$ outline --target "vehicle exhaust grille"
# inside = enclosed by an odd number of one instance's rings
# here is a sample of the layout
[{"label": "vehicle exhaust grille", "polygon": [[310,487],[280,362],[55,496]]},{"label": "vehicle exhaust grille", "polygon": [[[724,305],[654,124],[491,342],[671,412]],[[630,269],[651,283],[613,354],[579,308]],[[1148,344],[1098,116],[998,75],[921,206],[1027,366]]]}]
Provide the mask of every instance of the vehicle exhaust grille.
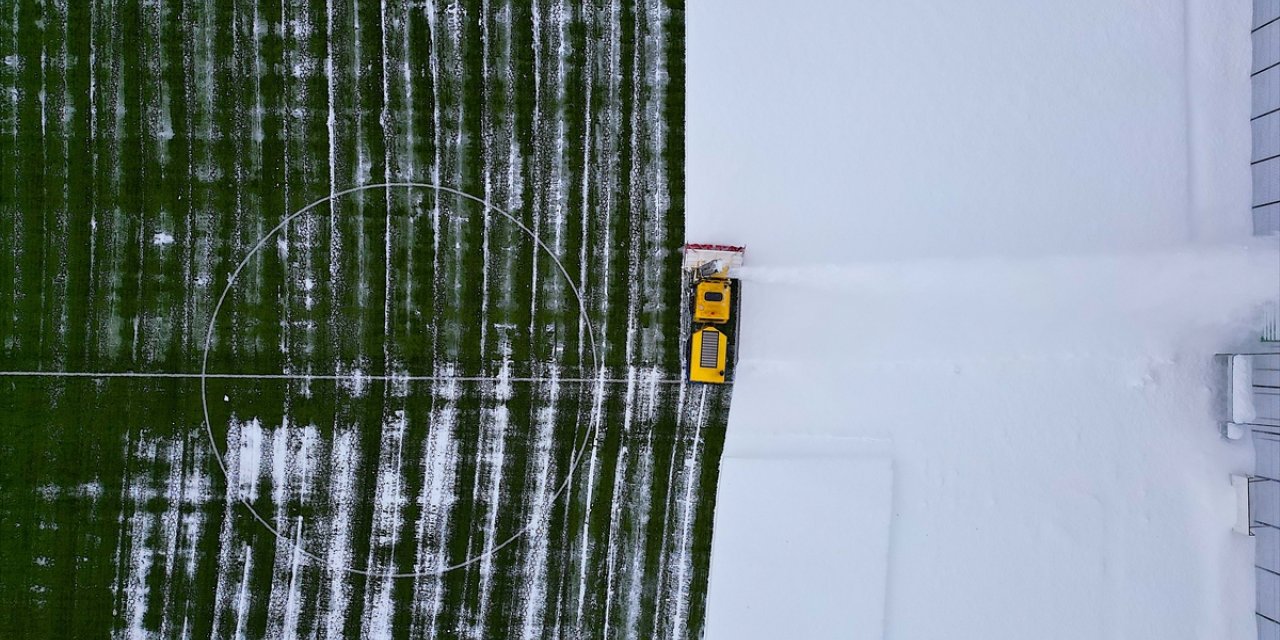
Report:
[{"label": "vehicle exhaust grille", "polygon": [[718,355],[720,336],[719,331],[707,330],[702,333],[702,337],[700,359],[700,367],[713,369],[718,367]]}]

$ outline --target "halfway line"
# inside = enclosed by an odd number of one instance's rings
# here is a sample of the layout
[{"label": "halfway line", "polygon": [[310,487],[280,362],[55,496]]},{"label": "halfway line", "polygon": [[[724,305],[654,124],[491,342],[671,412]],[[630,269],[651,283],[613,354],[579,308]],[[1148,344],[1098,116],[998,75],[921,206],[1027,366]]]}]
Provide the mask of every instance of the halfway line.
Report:
[{"label": "halfway line", "polygon": [[[400,381],[405,382],[420,381],[499,382],[500,378],[493,376],[358,375],[314,374],[259,374],[209,373],[204,377],[212,379],[357,381]],[[78,378],[166,378],[201,379],[200,373],[150,372],[77,372],[55,371],[0,371],[0,377],[55,377]],[[625,384],[629,380],[621,378],[561,378],[539,377],[510,377],[505,379],[509,382],[532,383],[543,382]],[[637,383],[650,382],[657,384],[672,385],[684,384],[684,380],[674,379],[642,380],[637,378]]]}]

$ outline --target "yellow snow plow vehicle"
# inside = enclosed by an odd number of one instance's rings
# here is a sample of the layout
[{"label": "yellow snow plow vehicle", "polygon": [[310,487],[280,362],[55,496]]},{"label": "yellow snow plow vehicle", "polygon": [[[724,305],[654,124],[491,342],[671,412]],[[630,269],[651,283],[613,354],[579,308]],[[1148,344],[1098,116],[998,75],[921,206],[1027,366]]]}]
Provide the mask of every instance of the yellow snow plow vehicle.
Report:
[{"label": "yellow snow plow vehicle", "polygon": [[730,277],[730,269],[742,265],[744,248],[735,246],[704,244],[687,244],[684,248],[683,268],[692,274],[692,322],[688,367],[689,381],[720,384],[725,382],[732,337],[726,330],[734,317],[736,281]]},{"label": "yellow snow plow vehicle", "polygon": [[690,357],[690,380],[694,382],[715,383],[723,383],[725,379],[727,344],[723,334],[714,327],[707,327],[694,332],[692,338],[692,347]]}]

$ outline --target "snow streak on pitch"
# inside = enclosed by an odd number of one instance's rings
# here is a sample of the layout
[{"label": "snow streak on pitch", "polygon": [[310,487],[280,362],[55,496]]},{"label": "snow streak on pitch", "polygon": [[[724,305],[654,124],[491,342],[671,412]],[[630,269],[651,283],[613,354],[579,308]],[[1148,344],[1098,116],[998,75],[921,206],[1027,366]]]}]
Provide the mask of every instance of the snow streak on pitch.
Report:
[{"label": "snow streak on pitch", "polygon": [[[677,247],[683,242],[683,5],[679,2],[240,0],[16,0],[0,14],[0,351],[6,370],[198,372],[205,328],[215,323],[210,371],[277,377],[220,378],[207,383],[213,429],[230,478],[222,476],[203,431],[200,384],[192,378],[0,378],[0,526],[15,533],[0,543],[0,637],[139,638],[700,638],[714,494],[730,388],[677,385],[685,339]],[[504,207],[547,245],[543,252],[515,225],[463,199],[421,189],[373,190],[336,198],[291,222],[255,253],[215,319],[212,310],[235,265],[290,211],[354,185],[411,181],[454,186]],[[593,327],[606,382],[583,382],[595,375],[587,327]],[[279,539],[253,519],[239,501],[246,500],[281,533]],[[584,316],[559,264],[583,293]],[[530,532],[500,547],[532,521]]]}]

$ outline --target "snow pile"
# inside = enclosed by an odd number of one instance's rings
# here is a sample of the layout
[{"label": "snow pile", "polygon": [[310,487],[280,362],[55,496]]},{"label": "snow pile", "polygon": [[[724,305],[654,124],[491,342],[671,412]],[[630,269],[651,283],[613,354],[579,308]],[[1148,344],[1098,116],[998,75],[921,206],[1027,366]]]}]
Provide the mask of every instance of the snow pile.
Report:
[{"label": "snow pile", "polygon": [[[883,601],[884,616],[851,621],[842,609],[753,611],[760,619],[820,616],[843,637],[940,638],[1253,638],[1253,543],[1231,533],[1235,504],[1228,475],[1252,470],[1251,447],[1219,438],[1210,388],[1221,384],[1211,356],[1254,332],[1280,275],[1275,242],[1249,238],[1248,100],[1249,6],[1092,1],[1082,3],[832,3],[782,13],[761,0],[744,6],[692,5],[689,16],[689,241],[747,244],[743,281],[741,350],[720,495],[732,498],[744,476],[730,472],[742,440],[770,439],[798,477],[809,473],[803,449],[830,437],[889,441],[891,522],[850,514],[841,500],[870,504],[866,486],[793,485],[757,494],[756,510],[717,513],[707,639],[766,637],[727,633],[720,610],[777,580],[798,580],[770,563],[791,553],[782,547],[733,556],[733,532],[787,512],[788,503],[824,495],[852,532],[842,543],[855,547],[889,530],[883,570],[866,556],[811,565],[809,590],[842,590],[858,611]],[[840,544],[795,520],[789,544]],[[733,563],[747,561],[760,569],[747,577]]]}]

